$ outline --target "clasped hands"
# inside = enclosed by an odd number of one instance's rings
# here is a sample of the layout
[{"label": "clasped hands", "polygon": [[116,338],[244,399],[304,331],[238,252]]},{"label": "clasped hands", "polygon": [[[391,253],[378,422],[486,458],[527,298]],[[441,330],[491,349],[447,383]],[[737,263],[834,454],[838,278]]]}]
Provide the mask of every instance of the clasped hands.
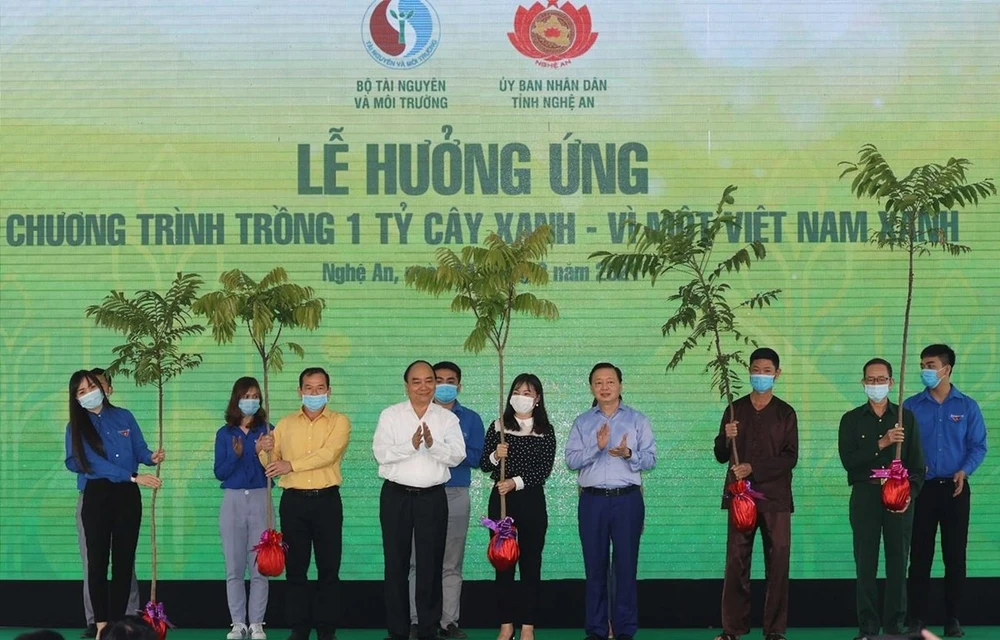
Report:
[{"label": "clasped hands", "polygon": [[417,428],[412,437],[412,444],[415,450],[419,449],[421,443],[424,443],[428,449],[432,447],[434,442],[430,429],[423,421]]},{"label": "clasped hands", "polygon": [[[266,465],[265,470],[266,477],[273,478],[287,474],[293,471],[291,462],[284,460],[276,460]],[[258,438],[255,447],[256,453],[273,451],[274,445],[274,436],[270,434]],[[234,438],[234,449],[238,455],[242,455],[242,445],[237,444],[238,438]]]},{"label": "clasped hands", "polygon": [[[618,446],[607,449],[610,456],[628,459],[632,457],[632,451],[627,444],[627,434],[625,434]],[[608,446],[610,438],[610,427],[606,422],[597,430],[597,444],[600,450],[604,450]]]}]

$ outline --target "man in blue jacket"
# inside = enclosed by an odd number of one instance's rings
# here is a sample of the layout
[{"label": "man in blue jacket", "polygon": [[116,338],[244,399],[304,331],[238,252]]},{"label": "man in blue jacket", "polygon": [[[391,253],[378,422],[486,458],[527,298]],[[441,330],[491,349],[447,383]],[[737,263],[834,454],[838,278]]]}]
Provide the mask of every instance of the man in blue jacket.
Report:
[{"label": "man in blue jacket", "polygon": [[955,361],[955,352],[945,344],[932,344],[921,352],[921,376],[925,390],[905,400],[904,405],[916,418],[927,467],[925,484],[915,503],[908,582],[911,629],[921,629],[926,619],[930,576],[936,544],[936,532],[940,525],[944,568],[945,637],[960,637],[964,635],[959,620],[961,597],[966,574],[966,556],[970,511],[970,487],[968,479],[983,461],[987,450],[987,434],[981,410],[975,400],[959,391],[951,382]]}]

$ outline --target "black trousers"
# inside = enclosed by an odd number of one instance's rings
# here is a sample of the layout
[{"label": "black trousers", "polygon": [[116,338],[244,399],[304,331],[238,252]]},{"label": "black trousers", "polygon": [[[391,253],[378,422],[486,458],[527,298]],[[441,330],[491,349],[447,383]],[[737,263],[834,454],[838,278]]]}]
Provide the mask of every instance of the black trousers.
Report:
[{"label": "black trousers", "polygon": [[[527,487],[523,490],[510,492],[506,496],[508,516],[512,517],[517,530],[520,555],[517,565],[520,572],[520,581],[515,583],[515,567],[503,572],[497,571],[495,580],[497,588],[498,617],[501,624],[518,622],[523,625],[531,625],[535,623],[541,592],[541,575],[542,555],[548,523],[546,502],[543,487]],[[490,519],[496,520],[500,518],[500,496],[495,486],[489,497],[488,511]]]},{"label": "black trousers", "polygon": [[951,478],[927,480],[916,500],[911,545],[908,584],[910,619],[926,621],[928,610],[928,596],[931,570],[935,551],[937,530],[940,525],[942,553],[944,564],[944,602],[947,619],[959,619],[961,600],[967,570],[966,556],[970,513],[970,488],[967,478],[962,493],[953,497],[955,486]]},{"label": "black trousers", "polygon": [[382,486],[380,501],[380,517],[384,556],[384,578],[386,626],[392,640],[405,640],[409,633],[409,576],[411,545],[415,545],[415,601],[418,623],[418,637],[422,640],[431,640],[436,637],[442,613],[442,573],[448,516],[447,497],[443,485],[422,489],[415,489],[387,481]]},{"label": "black trousers", "polygon": [[[89,594],[93,608],[95,622],[113,622],[120,619],[127,607],[131,584],[142,513],[142,506],[139,488],[135,483],[117,483],[107,480],[88,480],[84,490],[81,516],[86,539]],[[109,585],[108,576],[109,558],[113,575]]]},{"label": "black trousers", "polygon": [[[338,616],[340,579],[339,574],[342,552],[343,507],[338,486],[317,490],[305,490],[287,489],[283,491],[279,509],[283,540],[288,546],[286,557],[286,613],[287,623],[295,633],[307,636],[314,625],[319,633],[335,633]],[[313,549],[315,549],[317,580],[314,589],[308,582],[307,574]]]}]

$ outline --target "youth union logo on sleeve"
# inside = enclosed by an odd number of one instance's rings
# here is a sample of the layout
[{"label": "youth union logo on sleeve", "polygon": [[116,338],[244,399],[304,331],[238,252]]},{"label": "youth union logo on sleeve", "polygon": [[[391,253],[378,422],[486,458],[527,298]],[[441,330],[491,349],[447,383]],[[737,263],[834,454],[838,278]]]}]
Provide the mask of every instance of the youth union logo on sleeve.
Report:
[{"label": "youth union logo on sleeve", "polygon": [[592,31],[592,22],[589,10],[585,5],[578,8],[568,1],[559,6],[556,0],[548,0],[548,6],[543,6],[540,2],[536,2],[529,8],[519,6],[514,16],[514,30],[508,33],[509,40],[518,52],[527,57],[534,59],[539,66],[555,68],[569,64],[573,58],[579,57],[588,51],[596,41],[598,33]]},{"label": "youth union logo on sleeve", "polygon": [[437,49],[440,36],[440,23],[435,8],[426,0],[375,0],[368,9],[364,17],[362,27],[362,40],[366,50],[377,62],[390,69],[406,69],[416,67],[427,61]]}]

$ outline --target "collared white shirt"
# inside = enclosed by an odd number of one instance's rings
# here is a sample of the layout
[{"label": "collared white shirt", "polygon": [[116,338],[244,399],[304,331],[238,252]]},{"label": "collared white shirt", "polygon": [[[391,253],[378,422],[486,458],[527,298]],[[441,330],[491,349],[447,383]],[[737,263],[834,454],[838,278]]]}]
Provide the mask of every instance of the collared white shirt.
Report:
[{"label": "collared white shirt", "polygon": [[[409,400],[388,407],[381,412],[376,429],[372,447],[374,456],[379,464],[378,476],[392,482],[413,487],[425,488],[446,483],[451,478],[450,468],[459,464],[466,458],[465,443],[458,417],[450,411],[431,402],[422,418],[418,417]],[[426,423],[431,432],[433,443],[430,448],[422,441],[418,449],[414,449],[412,440],[418,426]]]}]

